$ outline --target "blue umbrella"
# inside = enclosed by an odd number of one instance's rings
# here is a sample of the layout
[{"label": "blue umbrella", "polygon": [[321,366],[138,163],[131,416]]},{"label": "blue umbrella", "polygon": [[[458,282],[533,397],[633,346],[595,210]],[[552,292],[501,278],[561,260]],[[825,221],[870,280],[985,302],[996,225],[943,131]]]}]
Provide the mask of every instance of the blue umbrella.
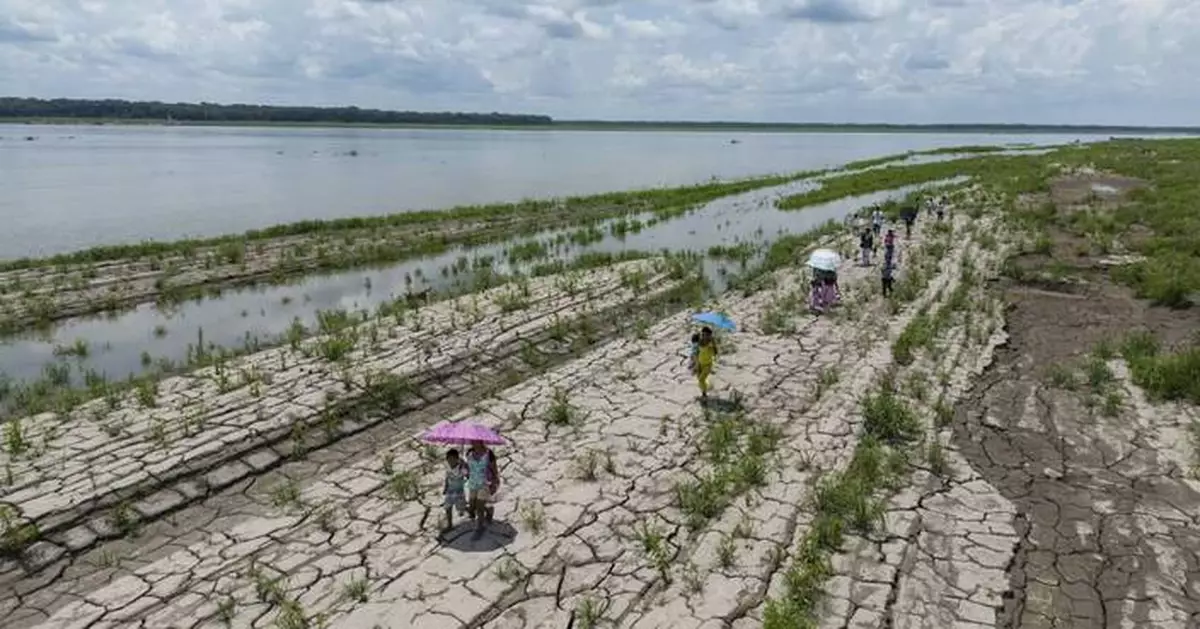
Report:
[{"label": "blue umbrella", "polygon": [[695,322],[709,325],[729,331],[736,331],[736,324],[729,318],[722,314],[714,312],[706,312],[692,315]]}]

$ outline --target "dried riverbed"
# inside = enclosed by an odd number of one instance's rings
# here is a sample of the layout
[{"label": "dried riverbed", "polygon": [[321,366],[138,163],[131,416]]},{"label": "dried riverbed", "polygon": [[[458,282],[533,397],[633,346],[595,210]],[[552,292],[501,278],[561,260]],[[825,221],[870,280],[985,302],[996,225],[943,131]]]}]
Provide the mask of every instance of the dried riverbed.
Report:
[{"label": "dried riverbed", "polygon": [[[1141,389],[1150,339],[1111,343],[1136,323],[1170,344],[1185,344],[1196,323],[1193,313],[1150,306],[1108,280],[1105,268],[1126,258],[1091,258],[1063,234],[1023,232],[1003,191],[981,185],[958,189],[947,222],[922,217],[912,240],[900,240],[900,278],[892,300],[879,296],[878,267],[841,265],[842,306],[820,317],[805,312],[804,252],[793,248],[784,267],[748,280],[704,304],[732,315],[742,329],[722,337],[714,400],[701,405],[685,363],[689,318],[703,271],[693,257],[652,258],[534,279],[364,322],[345,321],[331,332],[90,401],[69,413],[45,413],[6,424],[2,588],[0,623],[5,629],[238,627],[791,628],[828,627],[1192,627],[1199,618],[1196,453],[1188,439],[1200,416],[1188,403],[1164,403]],[[483,536],[440,526],[440,450],[417,445],[414,433],[447,416],[496,425],[514,441],[500,450],[503,479],[497,520]],[[1038,262],[1061,247],[1083,277],[1061,282],[1062,269]],[[839,231],[820,243],[852,254],[854,236]],[[1049,187],[1053,196],[1077,188],[1066,170]],[[1096,202],[1110,208],[1125,202],[1119,189]]]},{"label": "dried riverbed", "polygon": [[[162,520],[185,499],[177,486],[170,501],[119,502],[102,517],[82,516],[29,549],[24,568],[12,563],[5,578],[22,595],[4,623],[17,629],[81,623],[98,626],[249,626],[301,617],[349,627],[399,623],[406,626],[523,625],[523,618],[558,627],[590,617],[637,627],[699,627],[716,619],[753,622],[769,594],[769,584],[807,524],[804,505],[813,478],[845,464],[856,442],[859,396],[891,369],[890,342],[926,302],[934,303],[957,274],[957,265],[938,271],[938,255],[957,255],[952,232],[946,231],[907,244],[909,263],[932,275],[895,317],[877,301],[872,270],[846,265],[844,314],[820,318],[788,311],[785,336],[763,333],[764,320],[803,290],[804,273],[789,268],[748,298],[728,296],[717,305],[745,324],[747,331],[730,338],[718,375],[722,401],[706,412],[694,401],[694,387],[682,364],[688,326],[684,312],[475,403],[459,413],[501,424],[517,445],[504,451],[504,506],[500,522],[481,540],[460,529],[437,540],[436,464],[404,436],[376,443],[377,449],[340,458],[334,448],[310,451],[293,439],[269,456],[250,454],[213,471],[212,494]],[[201,443],[221,442],[214,430],[232,432],[267,422],[281,425],[282,412],[256,413],[251,383],[240,386],[233,412],[222,412],[162,445],[154,431],[155,409],[115,411],[138,428],[126,442],[97,429],[68,448],[47,447],[47,469],[89,468],[88,458],[106,449],[86,440],[127,444],[129,459],[153,478],[178,468]],[[313,379],[308,395],[287,388],[280,402],[307,414],[332,403],[324,390],[343,391],[336,372]],[[16,501],[24,512],[48,517],[80,503],[66,499],[57,510],[32,490]],[[215,385],[194,380],[165,394],[180,401],[214,399],[188,390]],[[265,395],[287,379],[275,378],[261,389]],[[619,299],[601,278],[598,292]],[[109,488],[112,484],[87,483],[81,491]],[[37,483],[37,470],[25,469],[29,483]],[[170,425],[186,425],[183,412]],[[681,505],[678,491],[694,497]]]}]

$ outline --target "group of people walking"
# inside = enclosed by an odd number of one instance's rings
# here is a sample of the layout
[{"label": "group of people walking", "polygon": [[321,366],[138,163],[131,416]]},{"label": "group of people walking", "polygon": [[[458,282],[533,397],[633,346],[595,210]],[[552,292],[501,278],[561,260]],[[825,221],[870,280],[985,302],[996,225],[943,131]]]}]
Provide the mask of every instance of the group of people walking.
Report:
[{"label": "group of people walking", "polygon": [[[896,236],[894,228],[889,227],[882,236],[883,248],[883,263],[881,269],[881,283],[882,293],[884,297],[890,296],[893,289],[896,269],[899,261],[896,244]],[[884,229],[884,215],[878,207],[872,212],[870,228],[864,227],[860,234],[860,240],[861,262],[862,266],[871,266],[873,256],[877,251],[881,235]],[[906,233],[911,234],[911,224],[906,221]]]}]

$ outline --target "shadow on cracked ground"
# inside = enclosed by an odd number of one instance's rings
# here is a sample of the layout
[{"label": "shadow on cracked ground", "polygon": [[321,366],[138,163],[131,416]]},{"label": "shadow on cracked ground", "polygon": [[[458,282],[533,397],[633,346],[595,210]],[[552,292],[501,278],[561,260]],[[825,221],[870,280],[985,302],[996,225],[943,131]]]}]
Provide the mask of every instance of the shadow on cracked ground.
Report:
[{"label": "shadow on cracked ground", "polygon": [[455,526],[439,535],[438,540],[442,546],[457,551],[475,553],[485,553],[495,551],[510,545],[516,540],[518,534],[517,529],[507,522],[498,520],[492,522],[482,530],[477,530],[474,523],[470,521],[459,522]]}]

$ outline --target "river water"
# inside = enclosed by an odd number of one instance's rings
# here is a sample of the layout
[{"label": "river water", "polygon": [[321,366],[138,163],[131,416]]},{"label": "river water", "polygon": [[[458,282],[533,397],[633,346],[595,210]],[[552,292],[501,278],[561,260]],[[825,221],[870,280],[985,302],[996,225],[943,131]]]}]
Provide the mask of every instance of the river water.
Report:
[{"label": "river water", "polygon": [[898,152],[968,144],[1053,144],[1101,137],[1046,135],[804,133],[496,130],[432,129],[0,125],[0,259],[54,254],[98,245],[223,234],[305,219],[344,217],[700,182],[712,177],[729,178],[822,168]]},{"label": "river water", "polygon": [[[804,233],[831,221],[840,221],[869,204],[902,197],[921,185],[846,198],[796,211],[780,211],[774,206],[778,198],[815,188],[814,181],[800,181],[789,184],[725,197],[709,203],[691,213],[620,236],[611,233],[609,220],[598,225],[605,237],[585,245],[565,244],[557,237],[572,230],[556,230],[485,245],[456,247],[443,253],[417,258],[380,268],[311,275],[293,283],[229,290],[217,297],[197,299],[164,311],[150,303],[114,316],[81,317],[67,321],[46,333],[0,340],[0,374],[14,380],[27,382],[41,378],[45,364],[70,363],[76,382],[89,369],[119,380],[146,371],[149,360],[185,361],[189,346],[200,341],[236,349],[251,338],[267,343],[282,336],[295,319],[312,329],[320,310],[373,311],[381,304],[415,289],[452,290],[471,283],[471,273],[460,275],[445,273],[461,260],[494,259],[493,269],[500,273],[528,270],[530,266],[550,260],[538,259],[514,265],[504,258],[506,249],[514,245],[542,241],[553,251],[549,259],[567,262],[585,253],[654,251],[703,253],[713,246],[765,245],[784,233]],[[719,291],[727,276],[742,272],[741,262],[707,257],[703,263],[708,281]],[[55,357],[56,348],[72,346],[80,341],[90,348],[86,356],[68,359]]]}]

